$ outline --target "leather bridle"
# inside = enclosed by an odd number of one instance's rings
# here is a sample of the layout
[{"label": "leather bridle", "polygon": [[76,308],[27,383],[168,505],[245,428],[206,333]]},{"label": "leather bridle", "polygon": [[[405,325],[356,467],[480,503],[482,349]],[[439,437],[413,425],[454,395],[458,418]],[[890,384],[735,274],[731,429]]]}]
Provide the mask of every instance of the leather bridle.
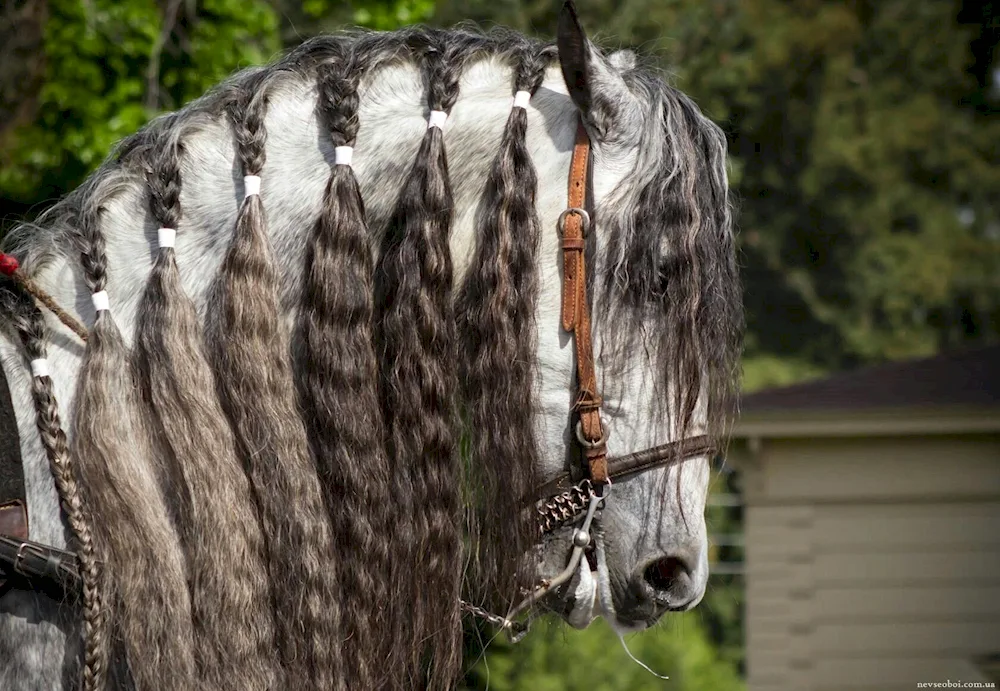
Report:
[{"label": "leather bridle", "polygon": [[575,437],[585,461],[579,481],[574,482],[574,474],[570,469],[543,484],[533,495],[541,538],[584,515],[583,523],[573,532],[573,546],[567,566],[555,577],[541,582],[505,616],[501,617],[462,601],[463,609],[506,630],[512,641],[520,640],[527,631],[529,622],[518,621],[517,617],[554,590],[571,579],[591,542],[590,529],[598,508],[607,496],[613,481],[716,452],[710,438],[704,435],[686,438],[618,457],[607,457],[608,430],[601,418],[602,399],[598,393],[586,272],[586,239],[592,223],[587,203],[587,187],[590,164],[590,139],[581,121],[578,126],[570,167],[567,208],[558,216],[557,229],[560,234],[563,265],[561,316],[562,328],[573,335],[577,370],[576,391],[571,413],[575,416]]},{"label": "leather bridle", "polygon": [[582,122],[578,126],[570,169],[567,208],[560,214],[557,223],[563,257],[563,275],[561,313],[562,328],[574,336],[577,374],[576,389],[572,411],[576,416],[575,437],[585,460],[583,479],[574,484],[572,471],[567,471],[545,483],[535,493],[543,534],[579,516],[585,508],[567,514],[559,509],[566,505],[559,500],[569,495],[588,494],[621,478],[714,452],[714,448],[708,436],[690,437],[622,456],[609,458],[607,452],[608,430],[601,418],[602,399],[598,393],[586,272],[586,236],[591,227],[591,215],[587,208],[587,186],[590,163],[590,141]]}]

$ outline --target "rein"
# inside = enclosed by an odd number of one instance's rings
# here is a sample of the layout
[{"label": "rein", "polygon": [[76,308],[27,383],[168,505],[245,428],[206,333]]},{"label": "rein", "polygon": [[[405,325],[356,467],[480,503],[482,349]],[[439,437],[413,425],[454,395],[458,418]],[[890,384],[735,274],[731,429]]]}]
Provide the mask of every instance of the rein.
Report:
[{"label": "rein", "polygon": [[574,337],[577,374],[575,402],[571,409],[576,415],[575,437],[585,459],[584,478],[574,484],[572,471],[566,471],[539,487],[529,499],[536,499],[535,509],[541,538],[584,515],[583,521],[573,534],[570,557],[565,568],[554,578],[542,581],[516,606],[505,616],[496,615],[462,600],[462,610],[505,630],[513,643],[521,640],[529,629],[530,621],[518,621],[517,617],[550,593],[571,579],[592,541],[591,529],[597,510],[609,494],[612,481],[685,461],[696,456],[714,453],[715,449],[707,435],[691,437],[609,459],[607,452],[608,432],[600,416],[602,402],[597,385],[585,257],[587,234],[592,225],[586,194],[590,163],[590,140],[581,120],[578,125],[570,168],[567,208],[562,211],[557,221],[563,256],[563,277],[561,311],[561,326]]}]

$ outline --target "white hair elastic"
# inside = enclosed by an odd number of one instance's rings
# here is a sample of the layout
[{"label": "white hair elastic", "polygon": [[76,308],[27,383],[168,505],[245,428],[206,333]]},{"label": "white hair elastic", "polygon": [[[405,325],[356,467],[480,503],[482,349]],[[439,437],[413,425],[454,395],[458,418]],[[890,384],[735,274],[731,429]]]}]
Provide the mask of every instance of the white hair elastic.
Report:
[{"label": "white hair elastic", "polygon": [[48,362],[46,358],[32,359],[30,364],[32,375],[35,377],[49,377],[49,371]]},{"label": "white hair elastic", "polygon": [[447,120],[448,115],[445,111],[431,110],[428,119],[427,128],[436,127],[443,130],[444,125]]},{"label": "white hair elastic", "polygon": [[108,293],[102,289],[102,291],[96,292],[92,294],[92,300],[95,311],[110,310]]},{"label": "white hair elastic", "polygon": [[172,248],[175,246],[176,230],[172,228],[162,227],[158,229],[158,243],[160,248]]},{"label": "white hair elastic", "polygon": [[515,93],[512,108],[519,108],[526,109],[532,94],[527,91],[520,90]]},{"label": "white hair elastic", "polygon": [[353,157],[353,147],[349,146],[337,146],[335,149],[335,165],[342,165],[351,166]]},{"label": "white hair elastic", "polygon": [[259,195],[261,184],[261,177],[253,175],[244,176],[245,198],[255,195]]}]

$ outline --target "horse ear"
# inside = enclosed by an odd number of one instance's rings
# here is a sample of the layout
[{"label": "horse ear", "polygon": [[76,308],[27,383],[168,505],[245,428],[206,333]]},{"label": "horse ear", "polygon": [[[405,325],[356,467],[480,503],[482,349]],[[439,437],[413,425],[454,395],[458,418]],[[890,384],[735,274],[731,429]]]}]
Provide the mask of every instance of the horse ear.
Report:
[{"label": "horse ear", "polygon": [[622,121],[629,110],[634,98],[616,68],[602,56],[586,37],[572,0],[567,0],[564,4],[558,20],[557,43],[560,65],[569,94],[579,110],[589,130],[601,140],[616,139],[622,135]]}]

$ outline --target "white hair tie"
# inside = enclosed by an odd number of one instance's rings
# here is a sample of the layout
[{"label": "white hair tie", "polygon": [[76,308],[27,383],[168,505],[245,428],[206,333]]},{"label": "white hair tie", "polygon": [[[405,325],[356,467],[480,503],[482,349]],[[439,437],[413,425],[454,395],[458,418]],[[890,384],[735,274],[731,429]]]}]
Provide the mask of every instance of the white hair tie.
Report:
[{"label": "white hair tie", "polygon": [[110,310],[108,293],[103,290],[92,294],[92,301],[95,311],[98,312],[103,310],[108,311]]},{"label": "white hair tie", "polygon": [[428,123],[427,125],[428,129],[435,127],[443,130],[443,127],[449,115],[444,111],[436,110],[431,110],[428,119]]},{"label": "white hair tie", "polygon": [[176,230],[172,228],[162,227],[158,229],[158,243],[160,248],[172,248],[175,246]]},{"label": "white hair tie", "polygon": [[515,93],[512,108],[519,108],[526,109],[532,94],[527,91],[520,90]]},{"label": "white hair tie", "polygon": [[342,165],[351,166],[353,157],[353,147],[349,146],[337,146],[335,149],[335,165]]},{"label": "white hair tie", "polygon": [[48,362],[46,358],[32,359],[30,364],[32,375],[35,377],[49,377],[49,371]]},{"label": "white hair tie", "polygon": [[259,195],[261,184],[261,177],[253,175],[244,176],[245,198],[255,195]]}]

